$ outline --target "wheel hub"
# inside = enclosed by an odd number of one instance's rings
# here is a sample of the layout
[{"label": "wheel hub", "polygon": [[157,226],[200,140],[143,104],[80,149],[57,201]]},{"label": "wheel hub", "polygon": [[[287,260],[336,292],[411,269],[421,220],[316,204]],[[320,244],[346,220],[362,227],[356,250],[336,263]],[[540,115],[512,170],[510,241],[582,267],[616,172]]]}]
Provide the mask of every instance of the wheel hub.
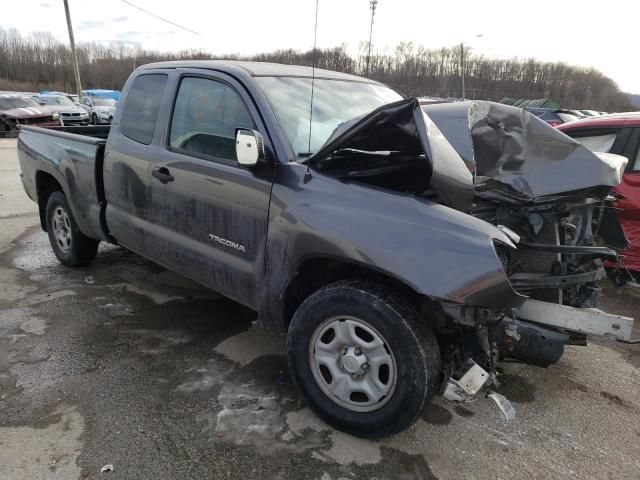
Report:
[{"label": "wheel hub", "polygon": [[65,253],[69,251],[72,245],[71,224],[68,214],[62,207],[57,207],[52,217],[52,232],[55,240],[59,248]]},{"label": "wheel hub", "polygon": [[362,375],[366,374],[366,370],[363,366],[367,365],[367,357],[363,353],[358,354],[359,349],[354,346],[349,346],[344,348],[346,352],[340,359],[342,368],[347,372],[353,374],[358,375]]},{"label": "wheel hub", "polygon": [[345,316],[329,318],[316,328],[310,342],[309,357],[313,375],[318,385],[333,402],[352,411],[365,412],[380,409],[391,397],[396,387],[397,371],[394,356],[382,335],[365,321],[354,317]]}]

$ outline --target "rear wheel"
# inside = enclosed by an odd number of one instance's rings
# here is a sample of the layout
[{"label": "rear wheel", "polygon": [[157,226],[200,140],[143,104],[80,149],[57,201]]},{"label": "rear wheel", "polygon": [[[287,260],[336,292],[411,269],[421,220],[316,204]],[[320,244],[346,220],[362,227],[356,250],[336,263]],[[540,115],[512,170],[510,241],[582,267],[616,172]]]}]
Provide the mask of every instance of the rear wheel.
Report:
[{"label": "rear wheel", "polygon": [[97,125],[99,124],[98,118],[96,114],[94,113],[93,113],[91,118],[92,124]]},{"label": "rear wheel", "polygon": [[413,306],[403,298],[391,291],[376,284],[354,280],[337,282],[321,289],[308,298],[296,312],[289,329],[287,355],[292,377],[316,413],[334,427],[354,435],[370,438],[377,438],[400,432],[412,424],[420,414],[425,404],[436,392],[440,377],[440,355],[437,340]]},{"label": "rear wheel", "polygon": [[86,236],[79,230],[64,194],[56,191],[49,196],[46,209],[47,229],[49,240],[55,255],[62,264],[69,266],[77,266],[89,264],[96,257],[99,241]]}]

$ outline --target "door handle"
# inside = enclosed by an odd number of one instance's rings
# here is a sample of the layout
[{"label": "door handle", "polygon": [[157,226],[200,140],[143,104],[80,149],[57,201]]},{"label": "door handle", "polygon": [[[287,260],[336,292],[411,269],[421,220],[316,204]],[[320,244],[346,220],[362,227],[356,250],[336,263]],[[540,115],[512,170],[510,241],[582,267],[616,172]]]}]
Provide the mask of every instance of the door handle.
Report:
[{"label": "door handle", "polygon": [[152,175],[161,182],[161,183],[166,184],[173,181],[174,177],[170,174],[168,169],[165,167],[161,167],[152,171]]}]

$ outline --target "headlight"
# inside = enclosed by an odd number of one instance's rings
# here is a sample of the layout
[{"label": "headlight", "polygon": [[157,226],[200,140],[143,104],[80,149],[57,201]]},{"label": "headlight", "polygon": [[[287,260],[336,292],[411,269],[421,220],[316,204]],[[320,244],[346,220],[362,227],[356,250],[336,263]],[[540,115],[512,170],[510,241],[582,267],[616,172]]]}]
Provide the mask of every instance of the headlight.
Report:
[{"label": "headlight", "polygon": [[52,115],[52,117],[54,120],[59,119],[60,116],[59,113],[55,112]]}]

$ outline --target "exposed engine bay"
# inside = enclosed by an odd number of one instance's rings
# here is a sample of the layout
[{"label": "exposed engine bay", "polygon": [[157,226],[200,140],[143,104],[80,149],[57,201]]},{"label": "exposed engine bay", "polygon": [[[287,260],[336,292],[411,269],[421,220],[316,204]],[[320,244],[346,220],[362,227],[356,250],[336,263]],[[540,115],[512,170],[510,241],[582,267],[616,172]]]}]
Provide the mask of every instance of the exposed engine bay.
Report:
[{"label": "exposed engine bay", "polygon": [[606,277],[603,261],[617,261],[616,249],[626,247],[626,240],[608,202],[609,189],[620,182],[627,159],[614,155],[593,153],[575,141],[524,110],[489,102],[467,102],[421,106],[415,98],[382,107],[368,115],[340,125],[321,149],[307,161],[316,168],[347,182],[356,182],[413,196],[467,213],[496,227],[506,235],[506,242],[494,240],[494,250],[513,290],[522,297],[520,307],[513,309],[495,308],[491,305],[468,306],[445,301],[437,302],[440,311],[435,313],[432,304],[427,309],[431,317],[437,317],[437,331],[442,344],[444,372],[443,395],[452,400],[469,400],[482,387],[496,382],[495,367],[498,359],[507,358],[544,367],[559,361],[566,344],[586,345],[587,334],[620,336],[630,334],[629,318],[616,318],[595,310],[600,292],[598,282]]}]

